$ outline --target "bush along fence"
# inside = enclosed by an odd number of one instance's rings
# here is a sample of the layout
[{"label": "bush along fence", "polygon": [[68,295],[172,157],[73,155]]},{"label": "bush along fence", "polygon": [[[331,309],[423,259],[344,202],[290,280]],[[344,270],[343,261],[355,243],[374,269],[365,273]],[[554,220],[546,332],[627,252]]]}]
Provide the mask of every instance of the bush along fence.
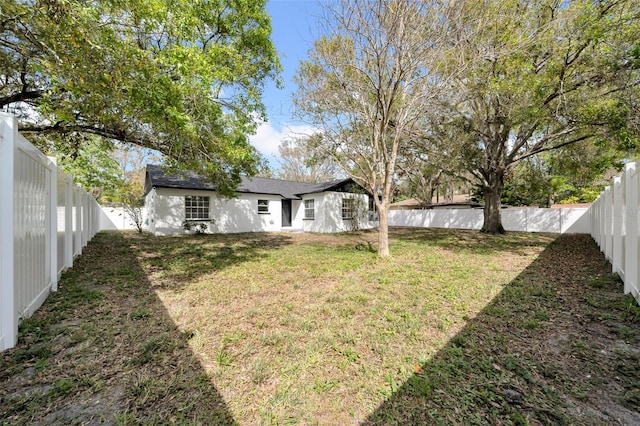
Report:
[{"label": "bush along fence", "polygon": [[0,352],[16,345],[19,320],[31,315],[44,301],[51,291],[56,291],[58,279],[63,270],[72,266],[74,257],[80,254],[83,248],[99,229],[100,221],[100,207],[92,196],[73,183],[72,177],[65,174],[56,166],[55,160],[45,156],[18,132],[15,118],[6,114],[0,114]]},{"label": "bush along fence", "polygon": [[638,214],[640,207],[639,195],[640,191],[640,161],[626,164],[624,172],[621,176],[614,178],[613,185],[606,187],[590,208],[591,214],[591,234],[605,256],[612,263],[612,271],[618,274],[623,281],[625,293],[631,293],[640,304],[640,272],[639,251],[640,241],[639,235],[640,225],[640,218]]}]

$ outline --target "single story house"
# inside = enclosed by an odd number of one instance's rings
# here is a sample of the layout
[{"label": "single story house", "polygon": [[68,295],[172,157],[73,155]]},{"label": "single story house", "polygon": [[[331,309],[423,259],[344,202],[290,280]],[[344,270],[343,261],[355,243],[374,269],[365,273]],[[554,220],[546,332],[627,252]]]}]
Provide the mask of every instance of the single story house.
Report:
[{"label": "single story house", "polygon": [[203,223],[207,225],[205,233],[228,233],[295,230],[308,232],[329,233],[378,227],[377,216],[373,211],[373,199],[351,178],[316,184],[257,177],[249,178],[244,177],[236,189],[235,198],[226,198],[216,194],[215,186],[193,173],[182,175],[168,175],[157,165],[147,165],[145,183],[146,229],[155,235],[170,235],[188,232],[187,228],[194,228]]}]

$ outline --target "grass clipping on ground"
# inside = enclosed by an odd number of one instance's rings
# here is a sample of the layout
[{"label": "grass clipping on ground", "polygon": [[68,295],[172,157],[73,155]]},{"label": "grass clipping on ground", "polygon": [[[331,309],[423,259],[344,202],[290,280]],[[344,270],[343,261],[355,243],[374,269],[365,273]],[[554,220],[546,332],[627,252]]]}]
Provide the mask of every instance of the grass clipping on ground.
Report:
[{"label": "grass clipping on ground", "polygon": [[0,354],[0,419],[9,423],[87,423],[103,421],[120,423],[283,424],[568,424],[640,423],[640,309],[631,297],[621,295],[621,285],[591,239],[584,235],[511,234],[493,237],[473,232],[404,228],[391,231],[392,258],[379,260],[372,245],[377,235],[368,232],[342,235],[278,234],[205,235],[158,238],[130,233],[99,233],[61,280],[60,288],[33,317],[22,322],[18,347]]}]

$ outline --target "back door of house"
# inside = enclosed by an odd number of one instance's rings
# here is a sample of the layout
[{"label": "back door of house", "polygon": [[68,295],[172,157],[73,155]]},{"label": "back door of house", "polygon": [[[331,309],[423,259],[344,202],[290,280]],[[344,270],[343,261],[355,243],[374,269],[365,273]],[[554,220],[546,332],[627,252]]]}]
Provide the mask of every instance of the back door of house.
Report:
[{"label": "back door of house", "polygon": [[282,227],[290,227],[292,223],[291,221],[292,219],[292,201],[289,199],[283,199],[282,202]]}]

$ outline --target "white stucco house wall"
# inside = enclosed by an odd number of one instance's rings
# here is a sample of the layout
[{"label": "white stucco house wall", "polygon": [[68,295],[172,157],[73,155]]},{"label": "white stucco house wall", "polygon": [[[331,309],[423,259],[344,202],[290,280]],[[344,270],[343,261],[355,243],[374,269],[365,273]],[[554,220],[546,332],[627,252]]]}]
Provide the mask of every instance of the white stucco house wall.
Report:
[{"label": "white stucco house wall", "polygon": [[192,173],[182,176],[168,175],[158,165],[148,165],[146,170],[145,189],[146,216],[144,220],[145,229],[157,236],[180,234],[193,231],[185,230],[185,223],[196,226],[200,223],[207,223],[206,233],[222,233],[296,231],[327,233],[353,230],[356,223],[359,230],[378,227],[377,217],[372,211],[372,201],[362,188],[351,179],[343,179],[324,183],[314,184],[266,178],[243,178],[233,198],[226,198],[219,195],[212,184]]}]

